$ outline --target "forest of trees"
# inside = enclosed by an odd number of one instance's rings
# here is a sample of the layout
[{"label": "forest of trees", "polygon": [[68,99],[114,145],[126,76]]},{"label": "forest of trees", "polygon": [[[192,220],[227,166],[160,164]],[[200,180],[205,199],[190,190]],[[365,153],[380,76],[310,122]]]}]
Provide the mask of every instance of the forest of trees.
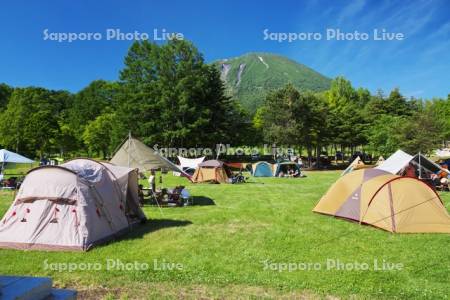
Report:
[{"label": "forest of trees", "polygon": [[353,153],[357,148],[371,154],[388,156],[398,149],[402,149],[410,153],[427,153],[441,146],[444,141],[450,141],[450,95],[445,99],[422,100],[418,99],[407,99],[401,95],[398,89],[393,89],[387,97],[381,91],[374,95],[365,89],[354,89],[349,81],[339,76],[333,80],[330,90],[320,93],[313,93],[306,91],[298,91],[290,84],[268,95],[264,106],[259,109],[254,118],[254,124],[262,135],[263,140],[270,141],[280,144],[291,144],[306,148],[309,155],[331,152]]},{"label": "forest of trees", "polygon": [[162,46],[145,41],[133,43],[124,61],[124,66],[116,83],[97,79],[77,93],[50,90],[38,87],[15,88],[0,83],[0,146],[37,158],[47,155],[62,155],[66,157],[84,155],[103,157],[109,156],[130,132],[148,145],[157,144],[161,147],[212,147],[220,143],[235,145],[257,146],[266,143],[293,147],[307,153],[311,156],[327,151],[345,151],[350,153],[358,148],[377,155],[388,155],[399,148],[411,153],[431,151],[450,138],[450,95],[445,99],[406,99],[396,88],[385,96],[381,91],[373,95],[366,89],[355,89],[347,79],[340,77],[334,79],[328,92],[314,93],[297,89],[289,83],[281,89],[272,91],[253,117],[241,108],[238,100],[227,97],[219,71],[215,66],[205,63],[202,55],[191,42],[172,40]]}]

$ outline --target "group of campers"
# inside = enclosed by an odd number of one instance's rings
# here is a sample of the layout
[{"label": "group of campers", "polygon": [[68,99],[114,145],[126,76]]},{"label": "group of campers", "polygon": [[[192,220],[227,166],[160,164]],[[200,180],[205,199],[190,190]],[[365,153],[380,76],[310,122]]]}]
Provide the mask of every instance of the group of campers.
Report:
[{"label": "group of campers", "polygon": [[448,167],[447,165],[443,165],[441,170],[434,172],[426,170],[423,171],[423,174],[421,174],[416,166],[411,163],[399,174],[406,177],[418,178],[422,180],[426,181],[435,189],[439,190],[448,191],[449,189],[449,181],[450,175],[447,173]]},{"label": "group of campers", "polygon": [[353,171],[361,169],[372,168],[383,170],[395,175],[413,178],[416,178],[430,185],[433,189],[445,191],[449,191],[449,185],[450,173],[448,169],[448,160],[442,159],[435,159],[440,163],[436,163],[430,159],[419,153],[413,156],[400,150],[398,150],[386,160],[381,156],[375,165],[366,165],[360,157],[356,157],[352,163],[343,172],[341,176],[343,176]]},{"label": "group of campers", "polygon": [[299,177],[300,175],[299,169],[295,168],[288,167],[285,174],[283,171],[281,171],[279,172],[278,177]]}]

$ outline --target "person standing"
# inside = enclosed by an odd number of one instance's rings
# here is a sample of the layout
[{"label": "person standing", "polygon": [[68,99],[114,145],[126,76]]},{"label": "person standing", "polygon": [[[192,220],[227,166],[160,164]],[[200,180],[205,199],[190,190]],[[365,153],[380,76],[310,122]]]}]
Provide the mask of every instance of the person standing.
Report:
[{"label": "person standing", "polygon": [[155,174],[155,170],[151,170],[151,171],[150,175],[148,179],[149,187],[153,193],[154,191],[155,193],[156,188],[156,184],[155,179],[156,178]]}]

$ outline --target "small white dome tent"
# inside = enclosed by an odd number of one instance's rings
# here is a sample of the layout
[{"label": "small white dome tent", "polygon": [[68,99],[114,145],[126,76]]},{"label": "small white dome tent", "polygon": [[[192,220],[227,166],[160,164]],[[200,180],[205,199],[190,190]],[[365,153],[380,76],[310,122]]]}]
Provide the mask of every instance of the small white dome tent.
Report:
[{"label": "small white dome tent", "polygon": [[[179,169],[192,176],[197,168],[198,168],[199,163],[200,164],[204,161],[205,157],[196,158],[194,159],[186,158],[181,156],[177,156],[179,163],[178,168],[179,166]],[[175,176],[181,176],[181,172],[174,171],[173,174]]]}]

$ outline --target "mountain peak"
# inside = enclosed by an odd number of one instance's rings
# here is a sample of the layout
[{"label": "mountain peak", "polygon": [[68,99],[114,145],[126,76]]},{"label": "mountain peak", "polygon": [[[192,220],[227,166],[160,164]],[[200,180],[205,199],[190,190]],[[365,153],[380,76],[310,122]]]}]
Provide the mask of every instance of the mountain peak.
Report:
[{"label": "mountain peak", "polygon": [[250,52],[240,56],[219,60],[215,62],[221,73],[221,78],[225,82],[229,95],[237,99],[247,111],[253,114],[262,104],[268,92],[272,90],[281,88],[290,82],[300,90],[322,91],[330,88],[331,80],[310,68],[286,57],[277,54],[261,52]]}]

